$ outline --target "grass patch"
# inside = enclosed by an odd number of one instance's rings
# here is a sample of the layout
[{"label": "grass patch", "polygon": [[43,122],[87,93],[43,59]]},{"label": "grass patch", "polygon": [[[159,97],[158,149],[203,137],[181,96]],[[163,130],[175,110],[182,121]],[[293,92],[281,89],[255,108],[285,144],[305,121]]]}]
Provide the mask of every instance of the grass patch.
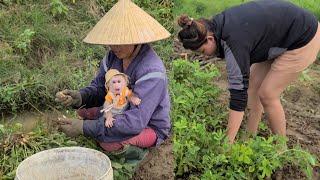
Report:
[{"label": "grass patch", "polygon": [[[242,4],[243,3],[251,1],[252,0],[223,0],[225,1],[217,0],[209,0],[211,1],[205,0],[174,0],[175,5],[174,6],[174,13],[175,17],[186,13],[191,17],[196,18],[204,17],[206,18],[210,18],[215,15],[221,12],[230,7]],[[288,0],[299,6],[308,10],[317,16],[320,21],[320,5],[319,7],[320,1],[318,0]]]}]

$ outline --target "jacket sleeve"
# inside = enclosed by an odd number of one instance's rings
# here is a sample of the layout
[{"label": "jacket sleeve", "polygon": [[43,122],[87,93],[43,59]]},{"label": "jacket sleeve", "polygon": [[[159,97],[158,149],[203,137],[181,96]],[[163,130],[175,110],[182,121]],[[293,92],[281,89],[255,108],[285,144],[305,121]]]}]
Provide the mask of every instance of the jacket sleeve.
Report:
[{"label": "jacket sleeve", "polygon": [[230,109],[237,111],[244,111],[247,105],[247,98],[248,100],[247,90],[249,85],[250,63],[250,53],[249,49],[242,45],[238,42],[229,40],[230,41],[222,41],[222,45],[224,49],[224,51],[227,67],[227,71],[229,84],[230,98],[230,103],[229,105]]},{"label": "jacket sleeve", "polygon": [[105,63],[105,58],[107,57],[104,57],[100,64],[100,68],[98,73],[94,79],[92,80],[90,85],[84,88],[80,89],[80,93],[82,98],[82,107],[88,108],[93,107],[98,107],[103,105],[106,93],[105,86],[104,87],[105,81],[105,74],[106,72],[104,68],[105,68],[105,65],[102,63]]},{"label": "jacket sleeve", "polygon": [[164,95],[163,93],[166,87],[167,82],[166,81],[165,74],[160,72],[152,72],[144,75],[138,80],[137,80],[134,88],[134,92],[141,100],[140,105],[136,106],[130,104],[130,108],[123,113],[115,116],[114,126],[111,128],[106,128],[103,124],[103,117],[96,121],[85,121],[84,128],[84,134],[94,138],[101,142],[116,142],[125,140],[138,134],[145,128],[146,128],[152,115],[156,109]]}]

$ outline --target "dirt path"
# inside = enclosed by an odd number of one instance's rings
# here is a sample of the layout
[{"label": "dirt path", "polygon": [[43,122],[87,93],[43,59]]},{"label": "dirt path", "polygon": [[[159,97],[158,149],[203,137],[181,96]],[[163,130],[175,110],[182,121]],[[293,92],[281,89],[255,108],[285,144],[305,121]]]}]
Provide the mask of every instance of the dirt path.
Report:
[{"label": "dirt path", "polygon": [[165,141],[160,147],[151,149],[150,153],[148,155],[145,160],[141,163],[139,168],[137,170],[133,179],[136,180],[169,180],[174,179],[174,158],[172,150],[172,142],[169,138],[169,140]]}]

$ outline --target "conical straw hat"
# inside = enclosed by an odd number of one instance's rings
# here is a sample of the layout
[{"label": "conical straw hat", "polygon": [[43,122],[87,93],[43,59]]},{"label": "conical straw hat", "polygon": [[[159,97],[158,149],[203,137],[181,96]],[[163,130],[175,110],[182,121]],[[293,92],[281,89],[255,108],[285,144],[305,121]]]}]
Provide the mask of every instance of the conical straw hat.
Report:
[{"label": "conical straw hat", "polygon": [[140,44],[152,42],[164,39],[170,37],[170,33],[159,23],[153,18],[130,0],[119,0],[105,15],[95,26],[89,33],[84,40],[84,42],[94,44],[115,45],[136,44]]}]

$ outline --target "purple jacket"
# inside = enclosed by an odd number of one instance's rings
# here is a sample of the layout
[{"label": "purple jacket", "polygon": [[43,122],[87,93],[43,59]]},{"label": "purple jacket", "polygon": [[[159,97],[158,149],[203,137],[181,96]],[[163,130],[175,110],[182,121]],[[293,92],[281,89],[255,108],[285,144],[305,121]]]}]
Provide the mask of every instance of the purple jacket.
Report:
[{"label": "purple jacket", "polygon": [[83,105],[87,108],[94,107],[98,107],[103,105],[106,92],[104,85],[105,83],[105,77],[106,70],[113,68],[128,75],[130,79],[129,87],[141,100],[140,105],[136,106],[130,103],[128,108],[123,114],[115,115],[115,120],[112,128],[106,128],[104,124],[104,118],[102,117],[96,120],[85,120],[83,130],[85,135],[94,138],[100,142],[118,142],[126,140],[140,133],[144,128],[149,127],[155,130],[158,138],[156,143],[159,144],[169,136],[171,125],[169,114],[170,110],[170,102],[168,90],[168,82],[164,65],[153,49],[147,44],[143,44],[139,53],[133,60],[125,72],[123,71],[122,60],[120,60],[110,51],[101,62],[99,73],[89,86],[80,90]]}]

